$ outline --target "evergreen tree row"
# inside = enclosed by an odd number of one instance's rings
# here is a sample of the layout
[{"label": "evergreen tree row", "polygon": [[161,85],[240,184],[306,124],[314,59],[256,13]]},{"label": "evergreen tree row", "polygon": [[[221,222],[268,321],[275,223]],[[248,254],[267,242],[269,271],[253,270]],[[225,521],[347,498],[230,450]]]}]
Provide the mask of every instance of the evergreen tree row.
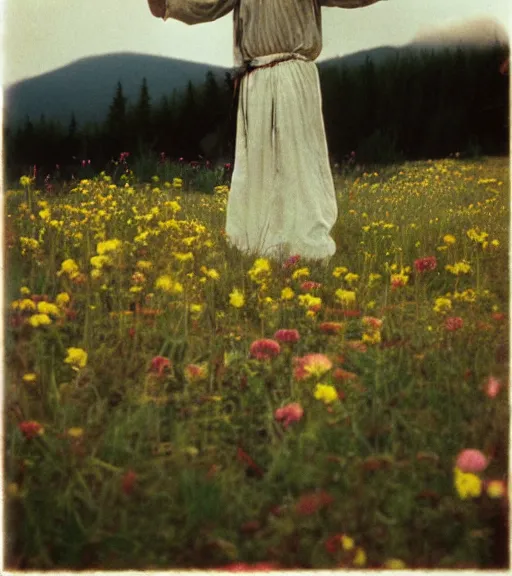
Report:
[{"label": "evergreen tree row", "polygon": [[[332,162],[341,163],[352,153],[358,162],[373,163],[441,157],[457,152],[468,155],[499,155],[508,153],[509,78],[499,70],[509,50],[498,44],[487,49],[403,54],[377,65],[370,60],[358,67],[320,66],[324,119]],[[164,153],[167,158],[191,161],[203,157],[213,162],[233,160],[236,125],[236,104],[233,93],[233,80],[229,72],[221,82],[209,72],[202,86],[194,86],[190,81],[184,91],[176,91],[153,103],[145,78],[142,83],[137,101],[129,103],[119,82],[104,122],[80,125],[73,114],[67,127],[43,116],[35,122],[28,118],[22,126],[4,128],[7,178],[14,179],[34,165],[38,165],[40,173],[55,173],[56,165],[66,179],[83,163],[90,163],[99,171],[123,152],[129,152],[132,156]]]}]

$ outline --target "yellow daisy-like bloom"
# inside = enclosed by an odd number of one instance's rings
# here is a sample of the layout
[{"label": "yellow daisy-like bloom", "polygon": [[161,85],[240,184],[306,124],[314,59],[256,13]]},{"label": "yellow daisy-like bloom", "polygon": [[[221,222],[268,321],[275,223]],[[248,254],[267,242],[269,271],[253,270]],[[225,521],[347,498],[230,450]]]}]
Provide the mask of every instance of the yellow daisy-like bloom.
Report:
[{"label": "yellow daisy-like bloom", "polygon": [[49,315],[58,316],[60,315],[60,311],[58,307],[54,304],[48,302],[42,301],[37,304],[37,310],[40,314],[44,314]]},{"label": "yellow daisy-like bloom", "polygon": [[294,291],[290,288],[288,287],[286,287],[282,289],[281,294],[281,299],[286,301],[287,300],[291,300],[293,299],[295,295]]},{"label": "yellow daisy-like bloom", "polygon": [[359,546],[356,551],[353,561],[353,565],[355,566],[362,567],[366,565],[367,559],[365,551],[361,548]]},{"label": "yellow daisy-like bloom", "polygon": [[486,494],[491,498],[503,498],[506,494],[506,486],[504,482],[500,480],[492,480],[487,483]]},{"label": "yellow daisy-like bloom", "polygon": [[29,187],[32,182],[32,178],[31,178],[27,176],[22,176],[19,181],[21,186],[24,187]]},{"label": "yellow daisy-like bloom", "polygon": [[14,309],[22,311],[35,311],[36,309],[36,304],[30,299],[23,299],[21,300],[17,300],[13,302],[12,301],[11,307]]},{"label": "yellow daisy-like bloom", "polygon": [[178,262],[182,262],[183,263],[189,261],[193,261],[194,259],[193,252],[181,253],[174,252],[172,255],[175,257]]},{"label": "yellow daisy-like bloom", "polygon": [[94,268],[100,270],[104,267],[109,265],[112,264],[111,258],[105,255],[98,255],[90,258],[90,262],[93,267]]},{"label": "yellow daisy-like bloom", "polygon": [[409,279],[408,275],[402,272],[398,274],[392,274],[391,277],[391,284],[394,286],[403,286],[407,285]]},{"label": "yellow daisy-like bloom", "polygon": [[450,234],[448,234],[443,237],[443,242],[447,245],[452,245],[456,242],[456,238],[452,235]]},{"label": "yellow daisy-like bloom", "polygon": [[245,299],[243,293],[239,290],[235,288],[230,294],[229,297],[229,301],[230,305],[236,308],[240,308],[244,306],[245,302]]},{"label": "yellow daisy-like bloom", "polygon": [[201,304],[193,304],[195,303],[191,304],[190,303],[189,310],[191,314],[191,315],[195,317],[200,315],[202,313],[204,306]]},{"label": "yellow daisy-like bloom", "polygon": [[348,272],[348,270],[346,267],[342,266],[342,267],[335,267],[332,273],[333,277],[337,278],[341,278],[340,277]]},{"label": "yellow daisy-like bloom", "polygon": [[346,551],[349,551],[353,549],[355,545],[355,543],[353,539],[346,535],[342,535],[340,542],[341,544],[342,549]]},{"label": "yellow daisy-like bloom", "polygon": [[369,344],[377,344],[381,342],[381,335],[380,331],[370,331],[372,332],[367,332],[363,334],[362,339],[363,342]]},{"label": "yellow daisy-like bloom", "polygon": [[321,384],[320,383],[316,385],[314,395],[315,399],[322,401],[326,404],[330,404],[338,399],[338,394],[336,390],[333,386]]},{"label": "yellow daisy-like bloom", "polygon": [[173,212],[177,212],[181,211],[181,207],[179,203],[177,201],[173,200],[169,201],[166,201],[163,206],[168,208]]},{"label": "yellow daisy-like bloom", "polygon": [[153,266],[151,261],[142,260],[138,260],[136,264],[136,268],[140,270],[150,270],[152,267]]},{"label": "yellow daisy-like bloom", "polygon": [[500,244],[499,240],[496,239],[491,241],[491,245],[494,247],[499,247],[500,245]]},{"label": "yellow daisy-like bloom", "polygon": [[462,262],[458,262],[453,265],[447,265],[446,264],[445,269],[455,275],[468,274],[471,272],[471,266],[465,261],[460,261]]},{"label": "yellow daisy-like bloom", "polygon": [[455,466],[454,471],[454,481],[455,487],[460,499],[464,500],[466,499],[480,497],[482,490],[482,482],[479,477],[472,473],[465,473]]},{"label": "yellow daisy-like bloom", "polygon": [[347,283],[351,284],[356,281],[359,280],[359,275],[354,273],[347,273],[344,278]]},{"label": "yellow daisy-like bloom", "polygon": [[259,282],[264,281],[265,277],[270,274],[271,270],[270,264],[268,260],[264,258],[257,258],[252,267],[248,272],[249,277],[255,282]]},{"label": "yellow daisy-like bloom", "polygon": [[355,303],[356,299],[356,293],[353,291],[349,291],[342,289],[338,289],[335,293],[335,297],[344,305],[349,305]]},{"label": "yellow daisy-like bloom", "polygon": [[310,273],[309,268],[305,267],[298,269],[294,271],[292,275],[292,279],[296,280],[309,277]]},{"label": "yellow daisy-like bloom", "polygon": [[441,297],[436,299],[433,309],[435,312],[443,314],[451,310],[452,306],[452,302],[449,298]]},{"label": "yellow daisy-like bloom", "polygon": [[163,275],[159,277],[158,277],[155,283],[155,288],[161,290],[165,292],[171,292],[173,287],[174,283],[170,275]]},{"label": "yellow daisy-like bloom", "polygon": [[51,324],[51,320],[49,316],[46,314],[33,314],[28,320],[28,322],[31,326],[36,327],[42,326],[49,325]]},{"label": "yellow daisy-like bloom", "polygon": [[406,564],[402,560],[394,558],[392,558],[385,561],[384,566],[383,564],[384,569],[393,570],[402,570],[406,568]]},{"label": "yellow daisy-like bloom", "polygon": [[92,279],[96,280],[100,278],[101,278],[101,274],[102,274],[100,269],[95,268],[95,269],[92,270],[90,275]]},{"label": "yellow daisy-like bloom", "polygon": [[51,215],[51,213],[49,209],[45,209],[38,212],[41,219],[47,221],[50,219]]},{"label": "yellow daisy-like bloom", "polygon": [[65,259],[61,264],[61,268],[57,275],[67,274],[71,280],[79,274],[79,267],[77,263],[72,259]]},{"label": "yellow daisy-like bloom", "polygon": [[67,348],[67,356],[64,362],[71,365],[75,369],[84,368],[87,363],[88,355],[86,351],[80,348],[72,347]]},{"label": "yellow daisy-like bloom", "polygon": [[67,430],[67,435],[72,438],[77,439],[83,436],[84,432],[83,428],[77,427],[72,427]]},{"label": "yellow daisy-like bloom", "polygon": [[28,287],[24,286],[20,288],[20,294],[24,296],[27,296],[31,294],[31,290]]},{"label": "yellow daisy-like bloom", "polygon": [[205,275],[214,280],[218,280],[220,279],[220,275],[216,270],[212,268],[213,269],[208,269],[204,272],[205,274]]},{"label": "yellow daisy-like bloom", "polygon": [[96,250],[99,255],[102,255],[109,252],[114,252],[118,250],[122,247],[122,242],[118,239],[111,239],[113,240],[108,240],[101,242],[99,242],[97,246],[97,250]]},{"label": "yellow daisy-like bloom", "polygon": [[27,373],[23,375],[22,380],[27,383],[32,383],[36,381],[37,377],[35,373]]},{"label": "yellow daisy-like bloom", "polygon": [[181,178],[175,177],[173,180],[172,184],[174,188],[179,189],[181,189],[183,185],[183,181]]},{"label": "yellow daisy-like bloom", "polygon": [[480,232],[477,228],[472,228],[466,232],[467,236],[472,240],[479,243],[483,244],[486,240],[488,236],[488,233],[484,232]]},{"label": "yellow daisy-like bloom", "polygon": [[298,296],[299,304],[301,306],[309,308],[316,308],[321,307],[322,303],[322,299],[320,297],[316,297],[308,293],[306,294]]}]

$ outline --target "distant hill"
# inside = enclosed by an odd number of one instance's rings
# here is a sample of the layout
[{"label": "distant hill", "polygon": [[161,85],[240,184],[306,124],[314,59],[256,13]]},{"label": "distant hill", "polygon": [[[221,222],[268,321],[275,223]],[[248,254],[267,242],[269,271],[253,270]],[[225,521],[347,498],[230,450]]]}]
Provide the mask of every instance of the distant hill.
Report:
[{"label": "distant hill", "polygon": [[[136,102],[143,77],[147,79],[149,91],[153,102],[157,102],[163,95],[170,95],[174,89],[182,90],[189,80],[196,84],[204,81],[206,73],[210,70],[221,79],[230,69],[169,58],[131,53],[118,53],[82,59],[50,72],[14,84],[5,90],[5,119],[7,125],[15,125],[24,120],[27,115],[34,120],[44,114],[48,119],[53,118],[68,123],[74,111],[78,122],[101,121],[105,118],[118,81],[122,83],[124,94],[132,104]],[[336,65],[359,66],[368,58],[377,63],[396,56],[420,50],[437,50],[461,46],[467,48],[508,42],[507,34],[497,22],[484,18],[421,33],[411,44],[400,47],[385,46],[319,62],[319,69]]]}]

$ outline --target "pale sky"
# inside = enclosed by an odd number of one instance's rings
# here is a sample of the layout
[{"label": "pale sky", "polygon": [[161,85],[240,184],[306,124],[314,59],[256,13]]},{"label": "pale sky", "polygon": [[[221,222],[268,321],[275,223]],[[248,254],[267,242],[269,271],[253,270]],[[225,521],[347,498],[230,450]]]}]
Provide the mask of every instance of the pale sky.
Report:
[{"label": "pale sky", "polygon": [[[151,16],[146,0],[0,0],[3,11],[3,84],[8,85],[18,80],[43,73],[87,56],[119,52],[134,52],[158,55],[228,67],[233,66],[232,31],[232,14],[212,23],[190,26],[171,20],[164,22]],[[469,19],[492,18],[502,25],[511,36],[511,0],[389,0],[373,6],[354,10],[322,8],[324,48],[320,60],[383,45],[402,45],[411,41],[420,33],[435,27],[459,24]]]}]

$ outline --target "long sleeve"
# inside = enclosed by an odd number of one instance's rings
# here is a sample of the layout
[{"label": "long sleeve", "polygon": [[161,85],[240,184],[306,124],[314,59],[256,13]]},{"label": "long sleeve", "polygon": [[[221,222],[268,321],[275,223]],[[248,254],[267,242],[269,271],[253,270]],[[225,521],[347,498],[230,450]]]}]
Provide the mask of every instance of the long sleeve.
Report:
[{"label": "long sleeve", "polygon": [[382,0],[321,0],[320,2],[321,6],[330,7],[336,7],[348,9],[360,8],[372,5]]},{"label": "long sleeve", "polygon": [[229,13],[235,6],[238,0],[165,0],[166,4],[166,8],[164,20],[171,18],[175,19],[190,25],[214,21]]}]

